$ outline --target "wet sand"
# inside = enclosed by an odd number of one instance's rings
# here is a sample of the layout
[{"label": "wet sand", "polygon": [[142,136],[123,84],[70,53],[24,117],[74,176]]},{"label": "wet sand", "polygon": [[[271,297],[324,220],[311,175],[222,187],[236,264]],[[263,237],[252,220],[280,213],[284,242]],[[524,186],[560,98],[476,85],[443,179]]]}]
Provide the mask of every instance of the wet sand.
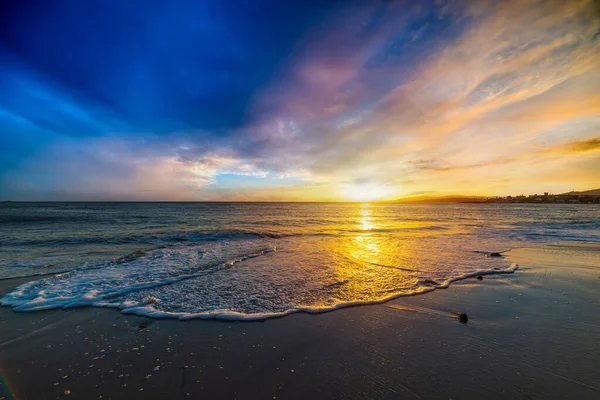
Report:
[{"label": "wet sand", "polygon": [[[600,246],[584,245],[513,250],[505,255],[508,259],[519,264],[519,270],[513,275],[486,276],[480,281],[474,278],[455,283],[448,289],[418,296],[400,298],[385,304],[349,308],[318,315],[297,314],[263,322],[247,322],[154,320],[120,313],[113,309],[83,308],[17,314],[7,307],[0,308],[0,398],[11,399],[125,399],[177,399],[307,399],[489,398],[563,398],[600,399],[598,364],[600,354]],[[0,297],[26,279],[0,280]],[[465,325],[454,318],[457,312],[466,312],[470,319]]]}]

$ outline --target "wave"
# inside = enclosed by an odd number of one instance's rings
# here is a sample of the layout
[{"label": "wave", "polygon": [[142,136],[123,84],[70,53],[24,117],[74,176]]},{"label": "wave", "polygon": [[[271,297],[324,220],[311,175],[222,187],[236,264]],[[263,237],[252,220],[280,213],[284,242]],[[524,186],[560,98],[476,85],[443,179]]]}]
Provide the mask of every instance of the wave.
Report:
[{"label": "wave", "polygon": [[[275,246],[244,253],[224,261],[219,256],[211,258],[208,262],[199,266],[186,264],[184,268],[174,269],[174,264],[160,263],[154,269],[146,263],[132,264],[146,254],[136,254],[128,260],[122,260],[116,263],[101,264],[77,268],[48,278],[29,282],[19,286],[13,291],[0,299],[0,305],[12,307],[16,311],[36,311],[57,308],[68,308],[86,306],[106,306],[107,299],[114,299],[130,293],[171,284],[203,276],[224,269],[233,267],[238,263],[276,251]],[[120,265],[128,263],[135,266],[126,272]],[[155,253],[149,257],[155,259],[160,257]],[[163,261],[169,258],[172,254],[167,254]]]},{"label": "wave", "polygon": [[43,223],[59,223],[88,222],[101,221],[101,219],[97,217],[87,216],[81,216],[59,215],[55,216],[45,215],[35,216],[37,215],[0,215],[0,225],[5,224],[20,224]]},{"label": "wave", "polygon": [[300,307],[292,308],[278,312],[245,313],[229,310],[219,309],[211,311],[197,313],[175,312],[168,312],[156,309],[149,304],[124,307],[117,305],[104,304],[99,306],[119,308],[123,314],[132,314],[154,318],[173,318],[181,320],[200,319],[211,319],[235,321],[252,321],[279,318],[296,313],[301,313],[316,314],[330,312],[343,308],[367,305],[381,304],[398,298],[418,295],[423,294],[439,289],[446,289],[454,282],[481,275],[510,274],[514,273],[518,268],[518,264],[514,263],[507,269],[495,269],[481,270],[463,274],[432,285],[424,284],[420,282],[420,286],[413,291],[408,293],[399,293],[393,294],[387,297],[364,301],[360,301],[340,302],[336,304],[327,306]]},{"label": "wave", "polygon": [[239,238],[250,236],[262,238],[275,238],[284,237],[282,235],[266,232],[256,232],[240,230],[232,230],[230,231],[202,231],[180,232],[157,234],[131,234],[115,236],[108,236],[94,235],[78,237],[70,237],[39,239],[17,240],[8,240],[4,241],[4,245],[21,246],[54,246],[87,245],[99,244],[106,245],[139,244],[148,244],[152,245],[169,244],[188,242],[193,243],[198,242],[215,241]]},{"label": "wave", "polygon": [[[189,246],[148,251],[139,251],[105,264],[83,267],[47,278],[23,284],[0,300],[0,304],[21,312],[90,306],[115,308],[124,313],[142,315],[154,318],[177,318],[183,320],[198,318],[246,321],[280,317],[294,313],[323,313],[345,307],[382,303],[398,297],[416,295],[448,287],[452,282],[479,275],[514,273],[518,267],[514,264],[507,268],[494,267],[467,271],[453,271],[445,278],[416,279],[411,286],[375,291],[367,297],[341,300],[338,295],[354,290],[356,296],[361,297],[361,291],[354,288],[357,283],[353,277],[328,283],[311,276],[322,269],[319,262],[314,263],[315,270],[305,274],[297,269],[296,262],[292,260],[293,270],[284,270],[280,265],[288,259],[288,255],[249,265],[239,271],[235,266],[252,261],[277,250],[269,240],[238,239],[233,241],[220,241],[204,246]],[[236,309],[235,302],[240,299],[247,302],[244,310]],[[193,296],[193,304],[187,304],[186,295]],[[306,286],[299,285],[303,280],[314,280]],[[186,304],[189,310],[179,311],[180,304]],[[406,268],[392,267],[403,275]],[[390,268],[390,265],[371,263],[376,266]],[[255,268],[266,267],[271,268],[261,272]],[[503,260],[492,260],[498,266]],[[490,259],[484,262],[491,265]]]},{"label": "wave", "polygon": [[17,274],[6,276],[2,276],[0,277],[0,281],[18,279],[31,278],[47,276],[52,276],[63,273],[66,273],[70,271],[70,269],[65,269],[61,270],[54,270],[50,272],[34,272],[26,274],[20,274],[22,275]]},{"label": "wave", "polygon": [[[3,239],[4,246],[27,247],[25,246],[50,247],[89,245],[150,245],[149,249],[158,248],[163,245],[183,243],[195,243],[249,237],[279,239],[303,236],[328,236],[351,235],[359,233],[398,233],[415,234],[431,232],[436,234],[446,232],[455,234],[460,225],[452,228],[448,226],[435,224],[415,227],[376,227],[363,229],[350,226],[331,227],[320,230],[313,229],[309,231],[300,229],[283,232],[276,232],[263,230],[239,229],[220,231],[211,230],[170,232],[146,234],[123,234],[110,236],[96,235],[26,239]],[[507,236],[515,240],[525,240],[539,242],[545,239],[558,239],[566,241],[597,241],[597,229],[600,225],[597,221],[569,221],[564,224],[543,224],[531,229],[515,226],[513,230],[508,232]],[[489,228],[484,224],[469,225],[479,230]],[[574,226],[581,227],[576,231],[565,230],[568,226],[571,230]],[[542,226],[547,229],[539,231]],[[463,223],[462,228],[468,228]]]},{"label": "wave", "polygon": [[370,233],[432,232],[448,231],[449,227],[438,225],[429,225],[417,227],[375,228],[357,229],[348,226],[334,227],[322,230],[300,230],[284,232],[275,232],[263,230],[237,229],[221,231],[217,230],[189,231],[171,232],[147,234],[125,234],[108,236],[99,234],[95,235],[28,239],[7,239],[3,241],[3,245],[18,246],[29,246],[48,247],[87,245],[121,245],[134,244],[161,245],[181,243],[192,243],[223,240],[237,238],[252,237],[278,239],[302,236],[334,236],[369,232]]}]

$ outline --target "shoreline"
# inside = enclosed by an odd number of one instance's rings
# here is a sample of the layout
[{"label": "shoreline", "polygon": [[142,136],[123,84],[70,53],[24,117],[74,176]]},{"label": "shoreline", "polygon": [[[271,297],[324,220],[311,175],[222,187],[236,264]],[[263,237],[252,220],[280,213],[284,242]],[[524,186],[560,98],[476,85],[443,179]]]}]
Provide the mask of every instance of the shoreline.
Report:
[{"label": "shoreline", "polygon": [[[103,301],[85,304],[80,301],[74,304],[54,307],[50,306],[41,306],[40,308],[20,309],[20,304],[9,304],[0,303],[0,307],[7,307],[18,313],[25,312],[36,312],[57,309],[85,308],[89,307],[114,309],[126,315],[134,315],[156,319],[176,319],[182,321],[195,319],[208,320],[213,319],[217,320],[246,322],[253,321],[263,321],[269,319],[276,319],[299,313],[313,315],[328,313],[347,308],[374,305],[381,305],[400,298],[424,295],[440,289],[446,289],[456,282],[475,277],[482,276],[512,274],[518,270],[518,264],[512,262],[510,267],[503,270],[497,269],[481,270],[468,273],[447,280],[434,286],[425,286],[414,292],[395,294],[385,298],[366,301],[360,301],[341,303],[328,307],[312,307],[296,308],[274,313],[260,313],[248,314],[231,311],[226,312],[217,310],[212,312],[200,313],[179,313],[159,311],[147,305],[132,306],[127,307],[120,304],[109,305]],[[23,280],[14,289],[26,283],[40,279],[40,275],[33,275],[28,277],[9,278],[4,280],[15,279]],[[45,274],[41,277],[49,277],[57,274]],[[0,293],[0,302],[6,293]]]},{"label": "shoreline", "polygon": [[[315,314],[297,313],[281,318],[253,322],[157,319],[125,314],[108,309],[91,307],[16,313],[8,307],[0,307],[0,372],[7,383],[0,384],[0,397],[26,399],[49,398],[75,398],[228,398],[379,398],[522,398],[597,398],[600,392],[596,377],[596,362],[600,354],[600,269],[596,261],[600,246],[593,245],[563,245],[509,250],[505,257],[520,265],[517,274],[488,275],[481,281],[471,278],[455,282],[447,289],[391,300],[383,304],[342,308],[332,312]],[[469,323],[457,322],[456,312],[467,312]],[[0,281],[0,296],[10,289],[6,281]]]}]

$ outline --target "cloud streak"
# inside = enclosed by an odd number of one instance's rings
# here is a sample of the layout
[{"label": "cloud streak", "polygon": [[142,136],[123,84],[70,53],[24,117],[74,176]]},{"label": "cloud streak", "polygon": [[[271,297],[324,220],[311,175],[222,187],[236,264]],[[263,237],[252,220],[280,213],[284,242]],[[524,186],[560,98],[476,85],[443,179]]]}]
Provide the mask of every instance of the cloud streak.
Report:
[{"label": "cloud streak", "polygon": [[[230,15],[220,8],[211,11],[196,5],[185,17],[174,8],[148,9],[135,17],[136,24],[148,24],[166,12],[166,18],[144,35],[129,32],[118,22],[116,36],[123,38],[127,51],[142,43],[137,63],[106,44],[99,46],[112,56],[109,75],[77,71],[100,55],[87,52],[71,66],[75,77],[68,79],[54,72],[65,61],[60,56],[47,65],[26,38],[5,44],[5,59],[20,60],[3,69],[1,84],[9,95],[0,96],[0,123],[4,148],[19,150],[0,171],[1,193],[4,197],[146,199],[229,199],[342,200],[362,185],[391,198],[417,192],[484,194],[507,194],[530,183],[533,176],[550,190],[600,185],[597,132],[600,128],[600,14],[594,0],[554,1],[529,0],[426,3],[403,2],[307,4],[290,28],[279,20],[294,11],[265,2],[264,7],[272,7],[275,23],[271,28],[260,28],[264,16],[251,11],[238,31],[233,28],[245,10],[238,10]],[[205,19],[213,11],[216,20],[194,29],[188,22],[195,14]],[[173,61],[168,66],[153,57],[155,53]],[[15,20],[28,20],[22,9]],[[569,177],[556,171],[578,171]],[[271,29],[285,32],[279,40]],[[83,33],[83,43],[95,42]],[[21,134],[29,140],[13,139]],[[171,48],[168,43],[183,42]]]}]

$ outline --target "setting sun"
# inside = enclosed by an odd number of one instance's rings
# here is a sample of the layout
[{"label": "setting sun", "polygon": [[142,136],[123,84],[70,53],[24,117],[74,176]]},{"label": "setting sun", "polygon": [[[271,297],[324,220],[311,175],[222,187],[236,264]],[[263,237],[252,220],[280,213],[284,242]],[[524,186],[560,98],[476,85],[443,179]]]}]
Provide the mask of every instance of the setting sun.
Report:
[{"label": "setting sun", "polygon": [[358,184],[357,183],[340,186],[340,193],[344,200],[359,202],[381,200],[390,197],[394,191],[392,187],[377,183],[368,183]]},{"label": "setting sun", "polygon": [[517,0],[239,1],[0,0],[0,400],[7,399],[215,399],[450,398],[473,399],[554,398],[599,399],[600,321],[600,0]]}]

